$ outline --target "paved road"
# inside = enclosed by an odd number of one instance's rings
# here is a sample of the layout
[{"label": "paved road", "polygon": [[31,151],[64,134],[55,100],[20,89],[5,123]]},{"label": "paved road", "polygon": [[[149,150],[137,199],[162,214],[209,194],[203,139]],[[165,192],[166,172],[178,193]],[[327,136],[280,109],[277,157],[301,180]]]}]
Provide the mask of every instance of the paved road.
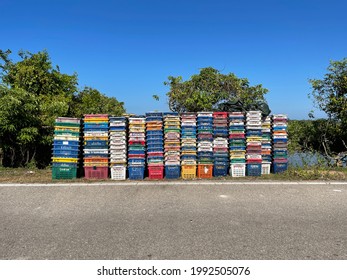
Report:
[{"label": "paved road", "polygon": [[266,183],[258,184],[229,184],[225,182],[221,185],[210,183],[189,185],[184,183],[169,185],[162,183],[157,185],[153,183],[134,185],[130,184],[81,186],[0,186],[0,259],[347,259],[347,183],[338,185],[320,184],[315,185]]}]

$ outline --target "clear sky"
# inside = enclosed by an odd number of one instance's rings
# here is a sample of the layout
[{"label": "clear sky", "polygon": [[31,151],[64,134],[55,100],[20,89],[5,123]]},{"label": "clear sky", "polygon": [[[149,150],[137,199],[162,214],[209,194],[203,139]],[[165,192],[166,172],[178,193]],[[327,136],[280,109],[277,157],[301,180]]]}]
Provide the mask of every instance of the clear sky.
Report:
[{"label": "clear sky", "polygon": [[[128,112],[137,113],[154,110],[168,110],[166,93],[169,89],[162,84],[169,75],[180,76],[187,80],[191,75],[198,73],[200,68],[211,66],[220,70],[224,73],[233,72],[238,76],[249,78],[251,85],[260,83],[270,91],[266,98],[273,113],[287,113],[289,117],[298,119],[305,118],[313,106],[312,100],[308,99],[310,88],[308,78],[322,78],[330,60],[340,60],[347,56],[347,32],[346,1],[266,0],[262,1],[206,0],[193,1],[183,0],[167,1],[163,0],[83,1],[49,0],[34,0],[28,1],[0,0],[1,49],[10,49],[15,53],[21,49],[35,52],[45,49],[49,52],[54,64],[58,64],[62,72],[67,73],[77,72],[79,76],[79,86],[91,86],[110,96],[115,96],[119,101],[124,101]],[[152,98],[153,93],[160,96],[159,102]],[[316,117],[325,116],[320,112],[316,111]]]}]

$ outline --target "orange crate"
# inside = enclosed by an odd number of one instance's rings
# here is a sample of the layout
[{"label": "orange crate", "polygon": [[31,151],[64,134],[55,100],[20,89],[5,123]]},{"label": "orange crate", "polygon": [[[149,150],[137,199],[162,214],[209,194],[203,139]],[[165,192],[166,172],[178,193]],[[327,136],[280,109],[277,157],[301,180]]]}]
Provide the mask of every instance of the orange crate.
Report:
[{"label": "orange crate", "polygon": [[184,179],[195,179],[196,177],[196,165],[182,165],[181,176]]},{"label": "orange crate", "polygon": [[89,163],[97,162],[98,163],[108,163],[108,158],[103,158],[93,157],[95,158],[89,157],[91,158],[84,158],[84,162]]},{"label": "orange crate", "polygon": [[198,178],[212,178],[213,174],[213,164],[198,164]]}]

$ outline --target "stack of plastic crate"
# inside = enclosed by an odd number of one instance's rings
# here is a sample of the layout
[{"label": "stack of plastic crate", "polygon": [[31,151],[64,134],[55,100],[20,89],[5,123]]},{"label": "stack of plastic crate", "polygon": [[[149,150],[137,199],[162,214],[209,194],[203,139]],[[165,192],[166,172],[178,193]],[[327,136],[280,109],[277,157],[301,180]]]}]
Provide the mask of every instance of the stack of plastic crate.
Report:
[{"label": "stack of plastic crate", "polygon": [[147,159],[148,171],[149,179],[163,179],[164,175],[164,156],[163,133],[163,114],[158,112],[154,112],[152,113],[146,113],[146,133],[147,155]]},{"label": "stack of plastic crate", "polygon": [[127,156],[127,117],[109,117],[109,137],[110,163],[111,179],[116,180],[126,180]]},{"label": "stack of plastic crate", "polygon": [[53,160],[52,175],[52,179],[73,179],[77,177],[77,172],[79,156],[80,138],[80,120],[75,118],[66,118],[60,117],[55,120],[55,125],[53,145],[53,155],[52,162]]},{"label": "stack of plastic crate", "polygon": [[213,138],[214,136],[213,145],[214,162],[213,175],[216,176],[227,176],[229,167],[229,157],[228,142],[229,134],[228,113],[226,112],[214,112],[213,115]]},{"label": "stack of plastic crate", "polygon": [[84,168],[85,178],[90,179],[104,179],[108,178],[108,167],[109,155],[108,138],[109,122],[108,115],[104,114],[90,114],[88,115],[84,115]]},{"label": "stack of plastic crate", "polygon": [[136,116],[137,115],[129,117],[129,126],[128,149],[128,169],[129,179],[137,180],[144,179],[146,150],[146,140],[145,136],[146,126],[145,117],[140,115]]},{"label": "stack of plastic crate", "polygon": [[273,140],[273,172],[278,173],[287,170],[288,166],[288,155],[287,144],[288,140],[287,127],[287,116],[282,114],[274,114],[273,117],[272,131],[273,135],[272,134]]},{"label": "stack of plastic crate", "polygon": [[230,169],[230,173],[232,177],[244,177],[246,174],[246,146],[245,125],[244,112],[230,112],[229,115],[229,142],[230,162],[231,164]]},{"label": "stack of plastic crate", "polygon": [[213,155],[213,112],[198,112],[197,117],[197,126],[198,148],[198,178],[211,178],[213,174],[213,162],[214,164]]},{"label": "stack of plastic crate", "polygon": [[246,153],[247,165],[246,170],[247,176],[261,176],[262,162],[262,135],[261,118],[262,116],[260,111],[249,111],[246,115],[246,143],[247,141]]},{"label": "stack of plastic crate", "polygon": [[181,177],[184,179],[192,179],[196,178],[197,153],[196,144],[196,114],[187,112],[181,114]]},{"label": "stack of plastic crate", "polygon": [[261,139],[262,145],[262,174],[270,174],[272,158],[271,153],[271,148],[272,150],[271,143],[271,118],[272,117],[268,116],[262,119],[262,141]]},{"label": "stack of plastic crate", "polygon": [[165,177],[169,179],[176,179],[180,177],[181,170],[180,165],[181,164],[180,159],[180,144],[181,146],[180,139],[180,126],[181,128],[180,119],[178,113],[169,112],[164,114],[164,140],[165,162]]}]

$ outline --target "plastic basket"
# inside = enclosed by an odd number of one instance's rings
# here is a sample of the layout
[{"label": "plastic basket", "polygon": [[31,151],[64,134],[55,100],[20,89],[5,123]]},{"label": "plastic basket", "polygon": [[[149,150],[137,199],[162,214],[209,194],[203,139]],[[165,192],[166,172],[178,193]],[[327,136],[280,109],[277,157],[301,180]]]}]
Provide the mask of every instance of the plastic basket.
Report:
[{"label": "plastic basket", "polygon": [[280,173],[286,171],[288,168],[288,163],[273,163],[273,173]]},{"label": "plastic basket", "polygon": [[77,176],[77,167],[69,167],[57,166],[53,166],[52,169],[52,179],[75,179]]},{"label": "plastic basket", "polygon": [[231,176],[234,177],[245,177],[246,175],[246,164],[244,163],[237,163],[235,164],[231,164],[230,171]]},{"label": "plastic basket", "polygon": [[196,177],[196,165],[182,165],[181,176],[184,179],[195,179]]},{"label": "plastic basket", "polygon": [[143,166],[130,166],[128,167],[129,175],[129,179],[132,180],[140,180],[144,179],[144,175],[145,167]]},{"label": "plastic basket", "polygon": [[164,168],[161,164],[160,166],[148,166],[148,171],[149,179],[154,180],[152,179],[156,180],[163,179],[164,177]]},{"label": "plastic basket", "polygon": [[198,164],[198,169],[197,174],[198,178],[212,178],[213,174],[213,164]]},{"label": "plastic basket", "polygon": [[170,179],[176,179],[180,178],[181,168],[180,166],[165,166],[165,178]]},{"label": "plastic basket", "polygon": [[228,165],[226,164],[214,164],[213,171],[213,175],[214,177],[223,176],[227,176],[228,174]]},{"label": "plastic basket", "polygon": [[247,163],[246,172],[247,176],[261,176],[262,172],[262,164],[254,163]]},{"label": "plastic basket", "polygon": [[111,179],[114,180],[125,180],[126,178],[126,166],[122,165],[115,165],[110,167],[112,168],[110,169],[111,173]]},{"label": "plastic basket", "polygon": [[261,173],[262,175],[266,175],[270,174],[271,166],[271,164],[269,163],[262,163],[262,168]]},{"label": "plastic basket", "polygon": [[108,177],[108,167],[100,166],[85,166],[84,168],[85,178],[88,179],[107,179]]}]

